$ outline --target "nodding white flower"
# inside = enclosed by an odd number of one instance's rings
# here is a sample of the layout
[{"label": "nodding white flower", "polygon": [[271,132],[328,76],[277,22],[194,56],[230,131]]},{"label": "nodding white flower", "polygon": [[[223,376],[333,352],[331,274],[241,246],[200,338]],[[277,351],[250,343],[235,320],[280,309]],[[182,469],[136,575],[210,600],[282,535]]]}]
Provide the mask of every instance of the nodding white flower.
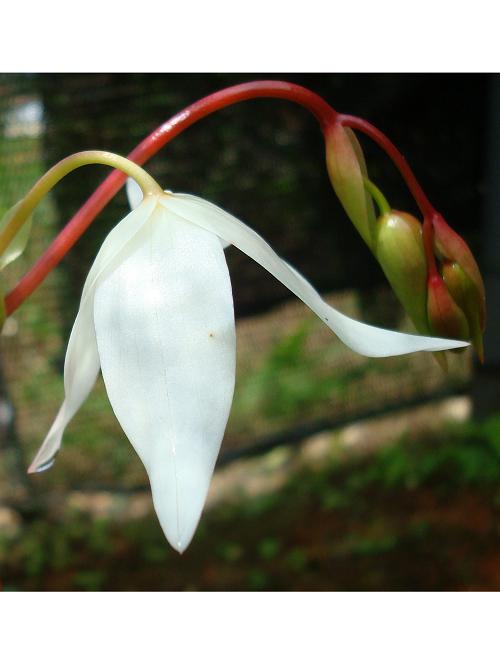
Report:
[{"label": "nodding white flower", "polygon": [[107,236],[90,270],[83,289],[79,310],[69,339],[64,368],[65,399],[48,434],[29,470],[34,473],[50,467],[60,446],[64,429],[88,396],[101,369],[111,405],[125,433],[144,464],[151,483],[154,506],[165,535],[172,546],[181,553],[190,542],[200,518],[231,407],[235,376],[235,326],[231,285],[223,247],[231,243],[258,262],[300,298],[354,351],[374,358],[420,351],[436,351],[468,345],[464,342],[399,333],[375,327],[350,319],[327,304],[305,278],[280,258],[258,234],[236,218],[205,200],[188,195],[167,193],[143,198],[139,188],[129,182],[129,196],[133,210]]}]

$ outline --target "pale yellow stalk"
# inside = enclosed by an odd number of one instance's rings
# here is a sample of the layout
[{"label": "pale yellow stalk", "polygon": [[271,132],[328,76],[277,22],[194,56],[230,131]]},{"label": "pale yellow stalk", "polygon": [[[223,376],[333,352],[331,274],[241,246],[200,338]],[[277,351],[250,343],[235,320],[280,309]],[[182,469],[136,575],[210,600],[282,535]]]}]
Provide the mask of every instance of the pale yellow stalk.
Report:
[{"label": "pale yellow stalk", "polygon": [[22,200],[18,204],[14,215],[0,234],[0,255],[4,252],[16,234],[29,217],[44,196],[63,178],[72,171],[83,166],[93,164],[101,164],[116,168],[134,179],[140,186],[144,195],[163,194],[162,189],[150,175],[139,166],[127,158],[106,151],[85,151],[68,156],[59,162],[42,176]]}]

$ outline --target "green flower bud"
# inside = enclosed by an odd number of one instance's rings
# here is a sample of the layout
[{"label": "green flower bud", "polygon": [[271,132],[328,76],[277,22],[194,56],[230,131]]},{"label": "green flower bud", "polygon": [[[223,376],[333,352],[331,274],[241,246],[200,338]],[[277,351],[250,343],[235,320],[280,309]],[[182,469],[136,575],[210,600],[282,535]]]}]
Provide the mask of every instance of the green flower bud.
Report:
[{"label": "green flower bud", "polygon": [[373,248],[375,229],[375,216],[372,198],[365,187],[364,180],[367,176],[366,165],[360,144],[351,129],[336,123],[331,126],[326,134],[326,161],[329,176],[335,192],[352,222],[370,248]]},{"label": "green flower bud", "polygon": [[376,230],[375,255],[396,295],[410,317],[418,331],[423,334],[430,334],[427,317],[427,267],[422,238],[422,228],[420,222],[410,214],[393,210],[380,216],[376,224]]},{"label": "green flower bud", "polygon": [[[429,270],[423,244],[422,227],[419,221],[409,214],[381,209],[382,213],[376,224],[375,254],[395,293],[420,333],[471,341],[481,361],[484,354],[482,336],[485,318],[485,302],[483,282],[476,263],[466,243],[438,216],[437,226],[434,230],[434,246],[437,257],[437,272]],[[435,356],[444,369],[446,365],[444,352]],[[377,199],[377,189],[369,182],[373,196]]]}]

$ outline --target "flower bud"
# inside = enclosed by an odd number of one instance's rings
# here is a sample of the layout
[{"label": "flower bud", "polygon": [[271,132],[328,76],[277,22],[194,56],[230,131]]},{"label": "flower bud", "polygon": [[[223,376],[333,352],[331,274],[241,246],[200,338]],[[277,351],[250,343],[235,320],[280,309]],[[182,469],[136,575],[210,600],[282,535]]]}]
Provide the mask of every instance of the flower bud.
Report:
[{"label": "flower bud", "polygon": [[420,333],[430,334],[427,318],[427,268],[422,238],[422,228],[420,222],[410,214],[393,210],[379,217],[376,224],[375,255],[398,298]]},{"label": "flower bud", "polygon": [[[445,265],[449,262],[457,264],[457,268],[451,271],[458,276],[454,279],[449,276],[449,284],[456,286],[456,290],[464,290],[468,293],[466,299],[470,313],[479,313],[479,324],[481,332],[484,332],[486,318],[485,295],[484,283],[478,266],[467,244],[445,221],[443,217],[435,213],[432,220],[434,233],[434,246],[437,256],[443,261]],[[458,266],[465,275],[459,279],[457,272]],[[467,279],[471,285],[466,284]]]},{"label": "flower bud", "polygon": [[485,292],[483,280],[476,262],[469,248],[465,242],[445,221],[441,215],[434,213],[432,220],[434,236],[433,240],[435,253],[441,262],[440,272],[450,296],[463,313],[468,325],[468,337],[471,341],[481,361],[483,361],[484,352],[482,335],[485,329],[486,317]]},{"label": "flower bud", "polygon": [[429,276],[427,283],[428,287],[428,301],[427,299],[429,324],[432,332],[437,335],[455,339],[460,339],[465,340],[469,339],[469,328],[467,320],[464,313],[455,301],[448,290],[442,277],[438,274],[433,274]]},{"label": "flower bud", "polygon": [[367,176],[366,165],[360,144],[351,129],[343,127],[340,123],[336,123],[331,126],[326,134],[326,158],[328,173],[335,192],[352,222],[370,248],[374,248],[375,216],[372,198],[365,188],[364,180]]},{"label": "flower bud", "polygon": [[477,287],[473,282],[468,275],[457,262],[445,262],[442,267],[441,273],[443,277],[445,285],[455,302],[460,308],[464,314],[467,320],[469,331],[469,336],[479,357],[482,362],[484,353],[482,335],[484,328],[484,301],[481,296]]}]

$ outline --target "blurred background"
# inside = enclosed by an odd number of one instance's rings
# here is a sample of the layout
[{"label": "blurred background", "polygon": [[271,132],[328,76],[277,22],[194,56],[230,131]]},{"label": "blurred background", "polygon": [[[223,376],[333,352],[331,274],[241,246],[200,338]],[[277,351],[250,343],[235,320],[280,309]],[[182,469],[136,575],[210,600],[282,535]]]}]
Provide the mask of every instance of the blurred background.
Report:
[{"label": "blurred background", "polygon": [[[299,83],[319,93],[338,110],[367,118],[391,137],[409,161],[433,203],[468,241],[485,275],[489,309],[485,364],[479,368],[469,352],[450,356],[450,373],[444,374],[429,353],[373,361],[348,351],[307,308],[258,265],[232,247],[227,254],[234,290],[238,346],[237,385],[231,416],[201,525],[183,557],[169,547],[153,513],[146,473],[113,415],[101,379],[69,428],[55,466],[46,473],[27,477],[26,468],[52,422],[63,395],[62,371],[67,340],[78,306],[82,284],[104,236],[128,212],[124,190],[119,193],[55,271],[5,325],[0,340],[0,579],[3,590],[452,590],[500,589],[500,265],[498,247],[500,236],[500,77],[495,75],[261,74],[90,74],[0,75],[0,214],[14,204],[48,168],[68,154],[87,149],[103,149],[126,155],[149,131],[198,98],[229,85],[265,76]],[[342,312],[376,325],[413,331],[378,267],[337,201],[326,174],[323,138],[313,118],[300,107],[279,100],[257,100],[225,109],[183,132],[145,166],[165,188],[199,195],[222,206],[255,228]],[[85,167],[68,176],[39,206],[28,252],[5,271],[5,289],[12,287],[106,175],[104,168]],[[381,187],[393,207],[419,215],[403,183],[384,153],[362,138],[371,178]]]}]

